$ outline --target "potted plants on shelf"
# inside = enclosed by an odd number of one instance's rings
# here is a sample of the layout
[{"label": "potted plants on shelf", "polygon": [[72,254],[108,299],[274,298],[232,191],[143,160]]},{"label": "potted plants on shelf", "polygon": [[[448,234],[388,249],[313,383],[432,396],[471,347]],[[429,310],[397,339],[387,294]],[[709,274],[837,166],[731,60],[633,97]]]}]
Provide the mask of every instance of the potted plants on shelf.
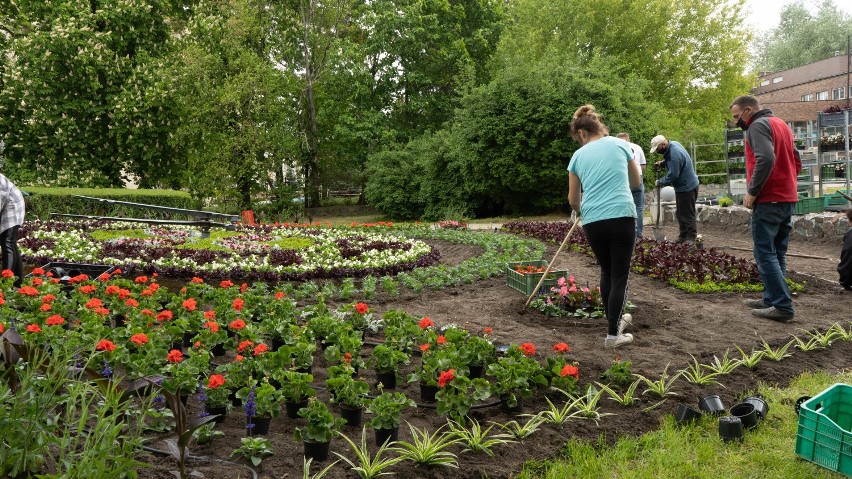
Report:
[{"label": "potted plants on shelf", "polygon": [[368,424],[375,432],[375,441],[377,446],[381,446],[387,442],[392,442],[397,440],[399,427],[401,422],[401,413],[405,410],[412,407],[416,407],[415,402],[402,393],[398,392],[393,393],[385,392],[380,388],[380,394],[375,398],[371,400],[367,403],[367,413],[374,415]]},{"label": "potted plants on shelf", "polygon": [[367,364],[376,371],[377,382],[382,384],[385,389],[395,389],[400,365],[409,364],[409,355],[395,347],[386,344],[382,344],[374,347]]},{"label": "potted plants on shelf", "polygon": [[342,416],[345,420],[347,425],[356,427],[360,427],[362,418],[364,399],[369,392],[369,385],[364,381],[353,378],[354,370],[349,364],[345,363],[338,366],[332,366],[328,368],[329,379],[325,382],[331,396],[331,401],[340,407]]},{"label": "potted plants on shelf", "polygon": [[304,427],[297,427],[294,432],[295,439],[304,443],[304,456],[318,462],[325,461],[328,457],[331,440],[338,434],[344,422],[343,418],[335,418],[324,403],[316,399],[312,399],[307,406],[299,411],[299,416],[306,419],[307,423]]},{"label": "potted plants on shelf", "polygon": [[825,135],[821,136],[820,141],[820,147],[822,151],[837,151],[846,149],[845,138],[843,134],[834,134],[830,135]]}]

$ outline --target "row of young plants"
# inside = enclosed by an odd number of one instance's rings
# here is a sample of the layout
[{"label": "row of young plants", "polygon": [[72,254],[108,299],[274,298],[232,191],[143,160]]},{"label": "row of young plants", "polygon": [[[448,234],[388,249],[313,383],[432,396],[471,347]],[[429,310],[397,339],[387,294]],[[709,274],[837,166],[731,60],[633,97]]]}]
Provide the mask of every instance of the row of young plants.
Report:
[{"label": "row of young plants", "polygon": [[[644,239],[637,242],[634,253],[632,266],[634,271],[666,282],[677,288],[691,293],[728,291],[745,292],[763,290],[756,264],[752,261],[713,249],[699,249],[686,244],[670,242],[660,242],[650,239]],[[571,226],[570,222],[551,222],[517,221],[504,224],[503,228],[508,232],[536,238],[545,241],[561,243]],[[576,230],[568,242],[569,246],[576,250],[592,254],[582,230]],[[803,288],[799,285],[788,281],[793,289],[798,291]]]},{"label": "row of young plants", "polygon": [[[420,224],[365,224],[346,227],[325,227],[317,225],[243,227],[238,233],[212,229],[210,239],[195,238],[193,230],[185,227],[162,227],[141,229],[137,225],[91,221],[69,222],[35,221],[24,224],[20,234],[21,253],[27,263],[44,265],[53,262],[92,262],[118,266],[129,274],[162,274],[170,277],[275,281],[285,279],[306,281],[305,292],[309,295],[321,287],[329,298],[368,297],[374,295],[378,285],[392,295],[404,288],[418,292],[425,288],[436,289],[455,286],[502,274],[506,261],[540,257],[544,249],[541,243],[511,236],[431,227]],[[453,266],[439,264],[440,251],[427,245],[422,240],[442,240],[482,247],[482,254]],[[318,286],[315,281],[324,278],[343,281],[326,281]]]}]

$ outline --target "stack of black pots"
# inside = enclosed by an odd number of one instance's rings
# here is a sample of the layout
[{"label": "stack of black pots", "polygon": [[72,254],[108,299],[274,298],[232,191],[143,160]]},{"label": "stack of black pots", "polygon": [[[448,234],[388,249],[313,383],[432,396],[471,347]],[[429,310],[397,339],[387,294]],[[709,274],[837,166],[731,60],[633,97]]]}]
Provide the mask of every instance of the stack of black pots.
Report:
[{"label": "stack of black pots", "polygon": [[698,399],[700,412],[685,404],[681,403],[675,416],[676,421],[681,425],[685,425],[694,422],[704,414],[719,416],[719,434],[724,442],[743,441],[744,431],[756,428],[759,422],[766,418],[769,409],[767,404],[760,395],[750,396],[740,403],[733,406],[730,410],[730,415],[725,416],[726,409],[719,395],[709,395]]}]

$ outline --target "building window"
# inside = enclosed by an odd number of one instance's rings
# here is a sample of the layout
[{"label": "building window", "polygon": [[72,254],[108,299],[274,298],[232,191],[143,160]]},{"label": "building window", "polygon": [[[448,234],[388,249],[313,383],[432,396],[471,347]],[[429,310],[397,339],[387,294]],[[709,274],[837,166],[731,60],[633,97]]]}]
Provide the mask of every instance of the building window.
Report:
[{"label": "building window", "polygon": [[832,89],[832,100],[841,100],[845,98],[845,88],[835,88],[837,89]]},{"label": "building window", "polygon": [[761,81],[760,86],[766,86],[770,84],[770,80],[766,79],[765,79]]},{"label": "building window", "polygon": [[783,77],[776,77],[772,79],[772,83],[778,83],[782,81],[783,81]]},{"label": "building window", "polygon": [[805,94],[807,95],[802,95],[801,100],[802,101],[813,101],[814,99],[814,95],[812,94]]},{"label": "building window", "polygon": [[819,101],[824,100],[828,100],[829,96],[828,95],[829,92],[827,91],[817,92],[817,100]]}]

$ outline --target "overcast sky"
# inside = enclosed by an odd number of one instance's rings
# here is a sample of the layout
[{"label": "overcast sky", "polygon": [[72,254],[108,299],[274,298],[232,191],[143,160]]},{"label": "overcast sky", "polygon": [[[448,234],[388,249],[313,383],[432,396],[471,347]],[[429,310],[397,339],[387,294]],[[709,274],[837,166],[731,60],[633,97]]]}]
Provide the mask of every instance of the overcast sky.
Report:
[{"label": "overcast sky", "polygon": [[[747,7],[751,10],[748,19],[748,23],[759,30],[766,31],[778,25],[780,17],[780,13],[784,6],[794,2],[794,0],[746,0]],[[852,15],[852,0],[834,0],[834,4],[840,9],[848,14]],[[822,0],[805,0],[804,4],[811,8],[812,12],[816,12]]]}]

